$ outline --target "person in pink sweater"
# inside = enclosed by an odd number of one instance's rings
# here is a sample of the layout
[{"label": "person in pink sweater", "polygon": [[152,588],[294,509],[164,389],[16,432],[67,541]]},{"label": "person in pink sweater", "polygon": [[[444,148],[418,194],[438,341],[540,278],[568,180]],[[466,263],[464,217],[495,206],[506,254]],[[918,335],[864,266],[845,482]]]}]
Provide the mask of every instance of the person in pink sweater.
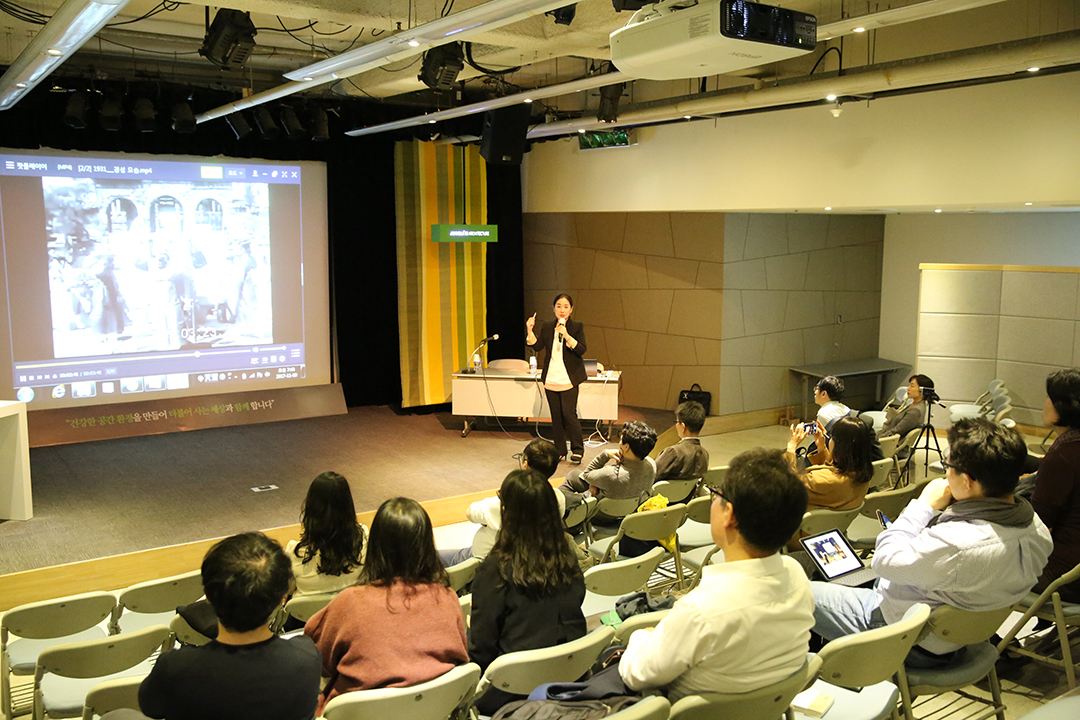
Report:
[{"label": "person in pink sweater", "polygon": [[419,503],[407,498],[393,498],[382,503],[372,523],[366,561],[357,585],[345,589],[306,623],[304,633],[313,639],[322,656],[322,674],[327,680],[317,709],[320,716],[328,700],[344,692],[387,687],[405,687],[426,682],[469,660],[466,645],[466,632],[458,598],[449,586],[449,579],[435,550],[431,521]]}]

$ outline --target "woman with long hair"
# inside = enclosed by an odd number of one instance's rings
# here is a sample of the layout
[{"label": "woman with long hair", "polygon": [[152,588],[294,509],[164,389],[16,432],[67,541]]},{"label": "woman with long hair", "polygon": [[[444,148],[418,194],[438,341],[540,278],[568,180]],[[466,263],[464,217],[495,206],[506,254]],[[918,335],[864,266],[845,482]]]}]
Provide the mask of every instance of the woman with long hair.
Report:
[{"label": "woman with long hair", "polygon": [[[504,480],[499,491],[502,523],[493,547],[478,569],[472,584],[472,609],[469,649],[470,658],[484,669],[501,654],[552,646],[580,638],[587,630],[581,607],[585,594],[585,585],[576,555],[563,529],[556,499],[547,480],[538,471],[525,469],[512,471]],[[516,697],[492,688],[476,704],[482,714],[489,715]]]},{"label": "woman with long hair", "polygon": [[[872,456],[873,443],[872,430],[858,418],[844,417],[837,421],[833,426],[827,442],[823,442],[824,430],[818,423],[812,433],[818,437],[818,452],[807,457],[812,464],[800,476],[809,491],[809,509],[824,508],[834,510],[847,510],[859,507],[862,503],[873,475]],[[801,425],[794,425],[792,429],[787,450],[793,457],[797,446],[811,433]]]},{"label": "woman with long hair", "polygon": [[301,509],[301,538],[287,543],[286,553],[290,559],[296,581],[296,594],[337,592],[355,583],[359,576],[366,551],[367,529],[357,521],[351,489],[346,478],[335,472],[329,471],[321,474],[312,481]]},{"label": "woman with long hair", "polygon": [[418,502],[407,498],[393,498],[382,503],[372,523],[367,556],[358,584],[342,591],[322,610],[309,619],[303,632],[314,640],[323,657],[323,675],[327,678],[318,709],[320,715],[327,701],[343,692],[386,687],[405,687],[432,680],[457,665],[468,662],[465,627],[458,598],[449,586],[449,579],[435,549],[431,520]]}]

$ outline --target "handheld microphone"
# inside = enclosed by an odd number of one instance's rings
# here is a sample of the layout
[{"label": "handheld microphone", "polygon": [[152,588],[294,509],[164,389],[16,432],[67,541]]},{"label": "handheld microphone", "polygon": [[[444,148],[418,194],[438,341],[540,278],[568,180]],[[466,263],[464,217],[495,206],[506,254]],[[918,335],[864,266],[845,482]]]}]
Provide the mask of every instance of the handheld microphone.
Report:
[{"label": "handheld microphone", "polygon": [[[564,327],[566,324],[566,318],[559,318],[558,320],[557,327]],[[556,341],[560,343],[564,343],[565,341],[560,333],[556,332]]]},{"label": "handheld microphone", "polygon": [[491,341],[497,340],[499,339],[499,335],[497,333],[485,338],[481,341],[481,345],[486,344]]}]

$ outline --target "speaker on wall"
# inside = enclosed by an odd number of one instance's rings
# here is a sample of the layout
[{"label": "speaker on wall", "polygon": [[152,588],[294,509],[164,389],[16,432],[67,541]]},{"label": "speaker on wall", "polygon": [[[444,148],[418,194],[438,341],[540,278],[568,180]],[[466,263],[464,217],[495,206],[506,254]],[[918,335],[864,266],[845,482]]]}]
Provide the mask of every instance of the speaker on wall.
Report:
[{"label": "speaker on wall", "polygon": [[480,147],[480,154],[490,164],[499,164],[516,165],[520,164],[527,145],[526,135],[530,120],[531,104],[517,104],[511,106],[490,110],[485,114]]}]

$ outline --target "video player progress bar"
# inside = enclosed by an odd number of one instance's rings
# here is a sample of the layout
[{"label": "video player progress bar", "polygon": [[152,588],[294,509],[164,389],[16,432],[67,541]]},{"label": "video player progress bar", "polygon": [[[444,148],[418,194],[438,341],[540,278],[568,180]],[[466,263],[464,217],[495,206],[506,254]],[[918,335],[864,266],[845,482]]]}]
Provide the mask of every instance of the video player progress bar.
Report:
[{"label": "video player progress bar", "polygon": [[[23,365],[19,364],[14,365],[17,371],[27,369],[98,364],[105,362],[126,362],[163,359],[188,358],[198,358],[205,354],[201,351],[195,351],[188,353],[175,353],[171,354],[120,358],[100,358],[91,360],[44,363]],[[222,350],[211,353],[206,353],[207,355],[248,354],[271,351],[286,351],[284,346],[277,347],[263,347],[247,349]]]}]

